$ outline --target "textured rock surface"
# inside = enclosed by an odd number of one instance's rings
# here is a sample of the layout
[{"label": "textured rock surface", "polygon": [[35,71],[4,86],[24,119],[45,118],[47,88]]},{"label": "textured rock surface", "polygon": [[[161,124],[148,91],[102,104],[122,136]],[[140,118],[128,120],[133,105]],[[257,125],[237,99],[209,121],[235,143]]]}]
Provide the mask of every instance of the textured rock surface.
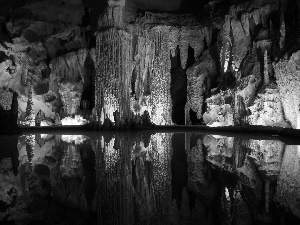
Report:
[{"label": "textured rock surface", "polygon": [[251,114],[248,118],[249,120],[249,124],[254,125],[272,126],[285,127],[290,127],[289,122],[288,124],[285,119],[279,92],[277,85],[273,84],[272,86],[269,86],[264,89],[263,92],[260,92],[255,100],[253,105],[249,107]]},{"label": "textured rock surface", "polygon": [[233,156],[234,152],[233,144],[234,138],[230,138],[220,136],[206,135],[203,140],[205,146],[208,152],[207,156],[207,160],[213,164],[219,167],[229,171],[232,171],[232,165],[226,163],[226,158],[230,158]]},{"label": "textured rock surface", "polygon": [[[52,1],[48,0],[15,2],[4,1],[1,11],[5,15],[1,18],[0,47],[0,86],[1,104],[7,109],[10,98],[5,89],[10,88],[19,93],[19,121],[24,120],[30,87],[33,88],[32,98],[35,115],[41,109],[47,118],[53,118],[57,112],[61,117],[77,114],[91,115],[93,108],[93,118],[101,123],[107,117],[114,121],[113,114],[116,110],[120,112],[121,119],[128,119],[132,113],[137,114],[147,110],[153,122],[157,124],[173,124],[172,118],[182,124],[186,117],[191,117],[194,123],[204,122],[213,126],[230,125],[257,124],[287,126],[285,119],[289,121],[294,129],[298,127],[298,94],[288,82],[292,79],[297,87],[297,69],[293,69],[297,63],[298,56],[292,55],[298,48],[297,37],[293,32],[299,25],[297,3],[276,0],[252,1],[231,1],[221,0],[185,1],[177,0],[171,3],[164,1],[146,2],[142,0],[98,1],[91,0],[75,1]],[[262,101],[269,101],[267,96],[257,96],[262,84],[266,85],[270,82],[277,82],[280,95],[272,100],[273,110],[266,106],[264,117],[271,117],[270,122],[257,118],[258,112],[257,105]],[[222,90],[226,92],[224,99],[226,103],[212,104],[213,99],[218,97]],[[174,72],[172,66],[171,57],[179,57],[181,67]],[[182,82],[185,87],[170,94],[171,84]],[[175,76],[179,69],[184,76]],[[290,91],[293,97],[287,97],[286,90]],[[272,63],[274,63],[276,74],[274,78]],[[283,107],[283,117],[280,111],[280,101]],[[192,111],[183,110],[186,104]],[[281,57],[287,52],[286,61]],[[255,107],[250,108],[256,98]],[[202,118],[204,110],[206,119]],[[283,77],[282,73],[290,74]]]},{"label": "textured rock surface", "polygon": [[197,119],[201,119],[203,113],[202,108],[204,101],[203,97],[204,93],[210,90],[210,81],[214,79],[217,73],[215,61],[213,60],[208,51],[203,53],[203,56],[193,65],[187,70],[187,103],[192,110],[197,113]]},{"label": "textured rock surface", "polygon": [[207,110],[203,115],[203,119],[205,123],[209,126],[229,126],[234,124],[233,117],[233,110],[231,106],[233,99],[232,101],[231,93],[229,92],[221,92],[221,93],[214,95],[211,97],[206,99],[207,105]]},{"label": "textured rock surface", "polygon": [[[25,115],[29,87],[33,85],[33,93],[32,97],[33,103],[33,108],[35,115],[40,109],[44,112],[46,117],[54,117],[55,113],[60,113],[61,97],[59,92],[55,92],[49,91],[49,83],[51,83],[49,61],[66,53],[87,47],[89,38],[86,34],[86,27],[80,26],[81,20],[85,13],[81,2],[77,1],[59,2],[61,1],[44,1],[33,1],[29,3],[24,2],[21,7],[11,13],[10,18],[2,26],[5,32],[1,32],[1,41],[0,48],[3,53],[0,58],[1,63],[0,76],[0,89],[10,88],[18,92],[19,96],[19,118],[22,119]],[[76,107],[80,104],[80,100],[82,88],[76,88],[79,90],[73,90],[78,93]],[[2,101],[10,101],[4,90],[1,92],[4,98],[1,98],[2,104],[8,105]],[[82,57],[86,57],[83,52],[79,50],[78,54],[83,54]],[[64,65],[72,67],[74,65]],[[75,113],[73,108],[71,113]],[[72,97],[75,99],[75,93]],[[76,61],[73,62],[79,65]]]},{"label": "textured rock surface", "polygon": [[251,156],[254,160],[255,158],[255,162],[258,166],[258,169],[263,171],[265,172],[267,176],[278,176],[281,170],[283,158],[285,150],[285,145],[281,141],[267,140],[250,140],[249,147],[251,150],[250,158]]},{"label": "textured rock surface", "polygon": [[300,63],[299,59],[300,53],[299,51],[294,53],[289,60],[283,59],[275,65],[275,74],[277,81],[285,116],[287,120],[291,123],[292,127],[298,129],[300,128],[299,99],[299,95],[300,91],[299,86],[300,82],[299,69]]}]

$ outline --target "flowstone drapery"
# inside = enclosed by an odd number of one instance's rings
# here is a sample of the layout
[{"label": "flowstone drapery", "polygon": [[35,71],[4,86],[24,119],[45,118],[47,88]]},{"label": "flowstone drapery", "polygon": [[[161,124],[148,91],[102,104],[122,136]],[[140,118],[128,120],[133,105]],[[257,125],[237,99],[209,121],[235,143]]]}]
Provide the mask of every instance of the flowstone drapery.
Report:
[{"label": "flowstone drapery", "polygon": [[113,112],[119,111],[121,120],[129,117],[133,111],[134,114],[143,114],[146,109],[148,111],[152,122],[158,125],[168,125],[172,124],[171,113],[172,108],[170,91],[171,79],[171,62],[170,57],[175,55],[176,48],[179,46],[182,68],[186,67],[188,56],[188,47],[191,46],[194,50],[194,57],[198,60],[204,48],[204,38],[209,46],[210,45],[212,36],[212,27],[178,27],[162,25],[152,26],[146,26],[142,28],[137,26],[118,29],[115,27],[110,27],[103,31],[99,31],[97,35],[96,54],[96,73],[95,116],[97,121],[102,123],[107,116],[112,121],[114,121]]},{"label": "flowstone drapery", "polygon": [[121,118],[128,118],[130,110],[130,83],[133,65],[132,62],[133,57],[132,44],[132,35],[124,31],[111,28],[103,32],[99,32],[97,36],[96,55],[96,70],[95,93],[95,105],[97,120],[103,122],[106,116],[114,122],[113,112],[119,111]]}]

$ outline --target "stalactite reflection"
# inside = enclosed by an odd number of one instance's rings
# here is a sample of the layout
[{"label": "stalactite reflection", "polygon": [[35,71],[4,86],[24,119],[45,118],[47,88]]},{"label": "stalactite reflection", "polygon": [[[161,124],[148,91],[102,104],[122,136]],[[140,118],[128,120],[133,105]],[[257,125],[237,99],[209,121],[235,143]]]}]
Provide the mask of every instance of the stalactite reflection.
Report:
[{"label": "stalactite reflection", "polygon": [[[4,147],[0,155],[0,201],[3,212],[0,216],[0,222],[7,216],[20,223],[25,217],[27,221],[38,220],[38,215],[46,215],[44,221],[53,223],[61,218],[66,211],[74,213],[72,218],[65,218],[70,220],[74,219],[91,224],[208,224],[215,225],[224,223],[228,224],[264,221],[274,221],[281,217],[293,224],[300,220],[298,201],[299,177],[299,147],[287,145],[278,140],[258,140],[240,137],[231,137],[216,135],[206,135],[194,133],[151,133],[147,132],[109,133],[78,135],[26,134],[14,139],[14,146],[7,144],[8,138],[0,136],[0,144]],[[17,216],[25,211],[24,217]],[[293,214],[287,213],[288,208]],[[17,154],[12,149],[17,150]]]},{"label": "stalactite reflection", "polygon": [[170,149],[170,134],[156,134],[151,137],[151,140],[145,140],[145,137],[137,136],[126,141],[127,137],[117,136],[107,140],[103,137],[94,142],[93,146],[96,153],[97,176],[98,202],[99,206],[98,211],[98,221],[107,224],[150,224],[148,223],[163,224],[169,220],[170,213],[171,193]]}]

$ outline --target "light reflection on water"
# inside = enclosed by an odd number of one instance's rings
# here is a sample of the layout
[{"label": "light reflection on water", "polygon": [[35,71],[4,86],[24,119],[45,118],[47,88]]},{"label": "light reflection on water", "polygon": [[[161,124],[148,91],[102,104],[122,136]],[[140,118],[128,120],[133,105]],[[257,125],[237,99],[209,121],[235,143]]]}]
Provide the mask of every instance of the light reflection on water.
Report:
[{"label": "light reflection on water", "polygon": [[0,136],[0,222],[7,222],[28,224],[28,220],[48,223],[75,224],[251,224],[255,223],[266,224],[299,224],[300,212],[300,175],[299,146],[285,144],[274,137],[261,140],[205,134],[189,133],[152,133],[146,132],[114,133],[65,134],[28,134],[20,136]]}]

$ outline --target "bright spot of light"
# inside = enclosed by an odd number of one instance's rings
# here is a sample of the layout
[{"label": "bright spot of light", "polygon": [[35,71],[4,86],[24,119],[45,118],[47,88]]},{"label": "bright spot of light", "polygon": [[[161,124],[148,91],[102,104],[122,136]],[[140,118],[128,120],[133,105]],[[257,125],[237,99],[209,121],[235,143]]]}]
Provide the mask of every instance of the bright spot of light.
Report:
[{"label": "bright spot of light", "polygon": [[40,127],[41,126],[50,126],[47,121],[41,121]]},{"label": "bright spot of light", "polygon": [[76,145],[83,143],[87,138],[85,136],[81,135],[62,135],[61,139],[66,142],[70,143],[75,142],[75,146]]},{"label": "bright spot of light", "polygon": [[85,119],[79,115],[75,115],[75,118],[70,117],[66,117],[61,120],[61,122],[63,126],[66,125],[82,125],[87,123],[87,120]]},{"label": "bright spot of light", "polygon": [[41,134],[41,138],[44,139],[49,135],[47,134]]},{"label": "bright spot of light", "polygon": [[225,189],[225,195],[227,200],[230,201],[230,197],[228,188],[226,186]]}]

